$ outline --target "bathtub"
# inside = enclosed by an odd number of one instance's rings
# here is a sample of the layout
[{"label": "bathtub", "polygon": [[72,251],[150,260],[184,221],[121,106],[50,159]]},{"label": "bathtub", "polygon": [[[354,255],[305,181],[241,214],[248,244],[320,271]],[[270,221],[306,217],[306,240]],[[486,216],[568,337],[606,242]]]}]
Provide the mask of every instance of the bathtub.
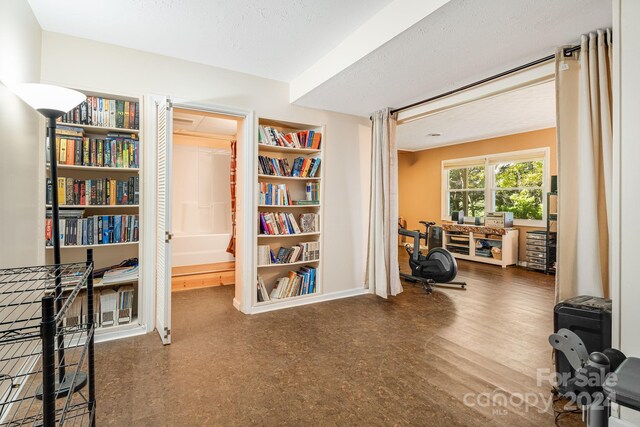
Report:
[{"label": "bathtub", "polygon": [[226,262],[233,261],[235,258],[230,254],[225,251],[231,238],[231,234],[184,234],[176,233],[171,240],[172,257],[172,267]]}]

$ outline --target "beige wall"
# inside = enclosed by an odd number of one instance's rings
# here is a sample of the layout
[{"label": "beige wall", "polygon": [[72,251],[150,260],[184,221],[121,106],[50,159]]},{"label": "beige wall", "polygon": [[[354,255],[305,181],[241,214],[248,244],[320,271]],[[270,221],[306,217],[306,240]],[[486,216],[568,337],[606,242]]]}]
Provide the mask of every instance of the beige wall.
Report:
[{"label": "beige wall", "polygon": [[[514,151],[546,147],[550,147],[550,172],[553,176],[557,173],[555,128],[541,130],[465,143],[415,152],[399,152],[399,214],[406,219],[409,228],[418,228],[420,219],[441,223],[441,213],[442,161],[447,160],[479,156]],[[526,231],[536,229],[532,227],[518,227],[520,231],[519,259],[524,261]]]},{"label": "beige wall", "polygon": [[23,0],[2,0],[0,4],[0,223],[0,267],[34,265],[43,262],[43,248],[38,237],[44,234],[44,206],[40,202],[44,196],[44,188],[40,184],[39,176],[44,172],[40,167],[40,156],[44,157],[44,145],[39,136],[44,133],[44,121],[40,120],[40,115],[23,102],[10,91],[7,86],[16,83],[28,83],[39,82],[40,77],[41,33],[40,27],[27,2]]},{"label": "beige wall", "polygon": [[289,84],[182,60],[44,31],[42,38],[42,81],[99,92],[142,96],[146,94],[170,95],[174,99],[192,103],[254,110],[257,116],[290,122],[326,125],[324,160],[323,242],[323,284],[325,294],[363,288],[367,239],[368,202],[370,157],[370,121],[366,118],[307,108],[289,104]]}]

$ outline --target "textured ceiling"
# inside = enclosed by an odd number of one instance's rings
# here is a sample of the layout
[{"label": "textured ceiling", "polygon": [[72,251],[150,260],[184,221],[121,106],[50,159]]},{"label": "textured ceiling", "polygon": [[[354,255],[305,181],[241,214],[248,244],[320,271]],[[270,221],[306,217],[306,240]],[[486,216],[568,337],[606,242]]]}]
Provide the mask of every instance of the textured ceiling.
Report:
[{"label": "textured ceiling", "polygon": [[[553,127],[555,126],[555,82],[547,82],[490,98],[472,102],[398,126],[397,131],[398,148],[406,150],[420,150],[458,143],[472,141]],[[427,136],[431,133],[441,133],[443,136]]]},{"label": "textured ceiling", "polygon": [[232,0],[65,0],[61,1],[43,0],[28,0],[41,26],[45,30],[127,47],[288,82],[310,66],[392,0]]},{"label": "textured ceiling", "polygon": [[174,111],[173,118],[173,128],[174,132],[193,132],[209,134],[234,136],[237,132],[237,122],[234,120],[228,120],[215,117],[210,117],[199,114],[192,114],[181,111]]},{"label": "textured ceiling", "polygon": [[581,34],[611,25],[611,0],[453,0],[373,52],[295,101],[295,104],[364,116],[384,107],[401,107],[553,53],[558,46],[577,43]]}]

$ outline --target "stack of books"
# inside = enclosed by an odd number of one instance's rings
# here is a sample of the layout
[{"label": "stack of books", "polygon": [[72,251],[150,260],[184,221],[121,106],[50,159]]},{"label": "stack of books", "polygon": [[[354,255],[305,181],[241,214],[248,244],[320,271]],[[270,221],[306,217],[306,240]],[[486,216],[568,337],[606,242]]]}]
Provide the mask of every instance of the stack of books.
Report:
[{"label": "stack of books", "polygon": [[139,270],[139,265],[134,265],[136,266],[115,268],[107,271],[104,275],[102,279],[103,284],[121,283],[128,282],[133,282],[138,280]]},{"label": "stack of books", "polygon": [[312,130],[308,130],[286,133],[280,131],[272,127],[266,126],[259,126],[259,144],[274,146],[279,146],[291,148],[303,148],[320,149],[322,134]]}]

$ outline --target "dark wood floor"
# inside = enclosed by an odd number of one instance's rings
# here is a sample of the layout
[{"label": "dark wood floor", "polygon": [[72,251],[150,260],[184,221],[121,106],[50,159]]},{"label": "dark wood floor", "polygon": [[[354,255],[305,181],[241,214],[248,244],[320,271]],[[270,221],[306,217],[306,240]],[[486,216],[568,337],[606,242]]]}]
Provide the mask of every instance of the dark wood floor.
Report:
[{"label": "dark wood floor", "polygon": [[[440,289],[428,297],[420,287],[405,283],[405,292],[389,301],[368,295],[251,316],[242,315],[232,307],[233,287],[217,287],[173,294],[173,345],[164,348],[154,334],[97,345],[98,422],[102,425],[168,426],[231,425],[337,425],[530,426],[553,425],[553,414],[532,396],[549,397],[549,385],[536,385],[536,370],[553,366],[547,338],[552,329],[553,277],[513,267],[506,269],[461,261],[459,277],[468,282],[468,290]],[[488,396],[513,397],[506,406],[485,405]],[[528,397],[531,408],[517,400],[518,396]]]}]

